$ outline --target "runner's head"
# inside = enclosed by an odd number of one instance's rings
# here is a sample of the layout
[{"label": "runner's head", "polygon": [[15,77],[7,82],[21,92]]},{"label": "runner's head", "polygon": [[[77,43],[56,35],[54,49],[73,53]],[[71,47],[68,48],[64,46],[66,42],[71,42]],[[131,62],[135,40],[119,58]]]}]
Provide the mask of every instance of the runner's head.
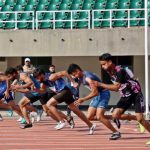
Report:
[{"label": "runner's head", "polygon": [[12,67],[10,67],[6,69],[5,74],[10,80],[14,80],[18,78],[18,73],[16,69]]},{"label": "runner's head", "polygon": [[105,70],[109,70],[113,64],[113,62],[112,55],[108,53],[105,53],[100,56],[99,57],[100,64],[103,69]]},{"label": "runner's head", "polygon": [[45,74],[44,70],[43,70],[40,68],[36,68],[33,73],[33,77],[40,81],[43,81],[45,78]]},{"label": "runner's head", "polygon": [[68,68],[67,72],[72,75],[76,78],[80,78],[83,77],[83,72],[79,65],[75,64],[70,64]]}]

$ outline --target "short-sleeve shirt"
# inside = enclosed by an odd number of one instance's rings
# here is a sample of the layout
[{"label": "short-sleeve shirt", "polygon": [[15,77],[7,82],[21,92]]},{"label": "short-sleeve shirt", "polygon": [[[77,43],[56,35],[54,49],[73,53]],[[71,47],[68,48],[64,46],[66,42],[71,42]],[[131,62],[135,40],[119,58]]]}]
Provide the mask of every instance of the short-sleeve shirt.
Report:
[{"label": "short-sleeve shirt", "polygon": [[111,76],[111,80],[113,83],[117,82],[121,84],[121,86],[119,90],[121,95],[121,97],[127,97],[133,94],[134,93],[138,93],[142,90],[141,89],[140,85],[138,81],[130,77],[130,76],[127,72],[125,68],[126,67],[120,66],[116,66],[113,75],[109,75]]}]

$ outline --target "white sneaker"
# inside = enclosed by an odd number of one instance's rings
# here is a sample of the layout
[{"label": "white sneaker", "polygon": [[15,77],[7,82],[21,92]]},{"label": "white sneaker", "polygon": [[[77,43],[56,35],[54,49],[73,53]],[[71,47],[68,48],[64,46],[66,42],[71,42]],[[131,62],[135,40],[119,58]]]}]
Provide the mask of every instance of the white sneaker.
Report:
[{"label": "white sneaker", "polygon": [[65,122],[61,122],[60,120],[59,124],[55,127],[56,130],[60,130],[65,127],[66,123],[65,125]]},{"label": "white sneaker", "polygon": [[59,126],[60,122],[58,122],[56,126],[53,128],[57,129]]},{"label": "white sneaker", "polygon": [[43,111],[41,110],[40,109],[37,113],[37,117],[36,121],[39,122],[41,119]]},{"label": "white sneaker", "polygon": [[92,135],[93,134],[96,127],[96,124],[93,124],[92,127],[89,128],[89,135]]},{"label": "white sneaker", "polygon": [[0,115],[0,121],[3,121],[3,118],[1,114]]},{"label": "white sneaker", "polygon": [[22,121],[22,117],[21,117],[16,121],[21,122]]},{"label": "white sneaker", "polygon": [[37,113],[35,112],[31,112],[30,114],[31,122],[34,123],[37,117]]}]

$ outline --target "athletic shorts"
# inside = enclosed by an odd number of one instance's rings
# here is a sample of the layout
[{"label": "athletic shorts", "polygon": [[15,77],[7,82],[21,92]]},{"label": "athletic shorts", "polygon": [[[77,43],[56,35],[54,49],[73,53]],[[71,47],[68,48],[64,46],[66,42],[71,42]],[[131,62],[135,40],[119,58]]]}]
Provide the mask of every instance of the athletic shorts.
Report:
[{"label": "athletic shorts", "polygon": [[91,102],[89,106],[90,107],[98,108],[102,108],[106,109],[108,106],[108,105],[110,98],[110,92],[107,90],[105,90],[101,92],[100,93],[99,95],[94,97]]},{"label": "athletic shorts", "polygon": [[75,100],[74,101],[73,95],[70,89],[66,87],[66,88],[59,92],[57,95],[53,96],[54,99],[59,103],[60,103],[64,102],[68,105],[72,104]]},{"label": "athletic shorts", "polygon": [[9,98],[4,98],[4,94],[2,95],[0,95],[0,100],[3,99],[8,103],[13,100],[14,100],[14,92],[9,92]]},{"label": "athletic shorts", "polygon": [[41,96],[40,101],[42,105],[44,105],[55,95],[57,94],[52,91],[48,91],[50,92],[47,92],[43,94],[41,94]]},{"label": "athletic shorts", "polygon": [[121,98],[117,104],[116,107],[117,108],[125,109],[123,110],[125,111],[131,107],[131,105],[133,105],[136,113],[144,113],[145,109],[144,97],[143,96],[142,92],[138,92],[140,93],[135,93],[128,97],[121,97]]},{"label": "athletic shorts", "polygon": [[26,97],[31,101],[29,102],[33,103],[37,101],[40,100],[41,96],[39,95],[35,95],[30,92],[29,92],[25,94],[25,98]]}]

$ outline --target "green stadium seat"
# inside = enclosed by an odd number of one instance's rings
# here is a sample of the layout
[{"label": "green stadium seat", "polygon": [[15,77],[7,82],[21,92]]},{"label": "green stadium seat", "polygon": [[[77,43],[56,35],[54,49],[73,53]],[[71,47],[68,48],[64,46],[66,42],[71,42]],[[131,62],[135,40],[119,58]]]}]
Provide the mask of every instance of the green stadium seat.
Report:
[{"label": "green stadium seat", "polygon": [[44,29],[52,28],[52,23],[50,22],[43,22],[41,23],[39,28]]},{"label": "green stadium seat", "polygon": [[107,0],[97,0],[94,2],[99,3],[107,3]]},{"label": "green stadium seat", "polygon": [[[140,20],[139,22],[139,26],[144,26],[145,25],[145,21],[144,20]],[[141,11],[140,18],[144,18],[145,17],[144,14],[145,16],[145,11],[143,11],[145,10]]]},{"label": "green stadium seat", "polygon": [[[72,12],[72,18],[74,19],[78,19],[79,17],[79,16],[78,12]],[[71,13],[68,13],[67,20],[71,20]]]},{"label": "green stadium seat", "polygon": [[34,11],[34,6],[32,5],[26,5],[24,9],[24,11]]},{"label": "green stadium seat", "polygon": [[61,19],[60,21],[55,22],[55,28],[63,28],[64,27],[64,23]]},{"label": "green stadium seat", "polygon": [[107,3],[118,3],[119,0],[107,0]]},{"label": "green stadium seat", "polygon": [[82,5],[83,3],[83,1],[81,0],[73,0],[72,3],[73,4],[77,4]]},{"label": "green stadium seat", "polygon": [[15,1],[13,0],[6,0],[5,3],[5,5],[8,5],[12,7],[15,5]]},{"label": "green stadium seat", "polygon": [[56,15],[56,20],[63,20],[67,18],[66,13],[64,12],[57,12]]},{"label": "green stadium seat", "polygon": [[25,5],[27,4],[26,0],[17,0],[16,5],[26,6]]},{"label": "green stadium seat", "polygon": [[[110,21],[108,20],[109,21],[105,20],[107,21],[102,21],[102,22],[101,26],[104,27],[110,27]],[[109,19],[110,17],[110,12],[104,12],[103,19]],[[113,11],[112,16],[113,19],[115,15]],[[112,24],[113,26],[113,21]]]},{"label": "green stadium seat", "polygon": [[82,9],[83,10],[91,10],[92,8],[92,7],[91,3],[84,3]]},{"label": "green stadium seat", "polygon": [[130,3],[130,7],[131,9],[136,8],[141,8],[142,7],[142,3],[140,2],[133,1]]},{"label": "green stadium seat", "polygon": [[0,0],[0,6],[1,8],[4,4],[3,0]]},{"label": "green stadium seat", "polygon": [[[26,22],[18,22],[17,26],[19,30],[20,29],[26,29],[28,25],[28,23]],[[26,21],[26,19],[21,19],[23,20],[19,20],[22,21]]]},{"label": "green stadium seat", "polygon": [[77,28],[87,28],[88,26],[88,22],[86,21],[80,21],[78,22],[77,23]]},{"label": "green stadium seat", "polygon": [[15,5],[13,9],[13,11],[23,11],[22,5]]},{"label": "green stadium seat", "polygon": [[[28,29],[32,29],[32,22],[29,22],[27,28]],[[34,21],[34,29],[36,27],[36,23]],[[40,26],[40,24],[38,24],[38,29]]]},{"label": "green stadium seat", "polygon": [[43,5],[48,6],[50,2],[48,1],[50,0],[39,0],[38,5]]},{"label": "green stadium seat", "polygon": [[[6,22],[5,27],[4,25],[4,29],[14,29],[15,27],[15,22]],[[7,20],[10,21],[15,21],[13,20]]]},{"label": "green stadium seat", "polygon": [[102,19],[103,18],[103,14],[105,13],[99,11],[95,11],[94,14],[94,19]]},{"label": "green stadium seat", "polygon": [[4,27],[3,22],[1,22],[3,20],[0,20],[0,30],[1,29]]},{"label": "green stadium seat", "polygon": [[44,20],[49,20],[53,19],[53,13],[52,12],[48,12],[44,14],[43,19]]},{"label": "green stadium seat", "polygon": [[[130,18],[134,18],[133,19],[141,17],[140,16],[140,14],[138,10],[131,10],[130,13]],[[130,26],[138,26],[139,24],[139,20],[131,20],[130,22]]]},{"label": "green stadium seat", "polygon": [[94,5],[95,3],[95,1],[93,0],[84,0],[84,3],[88,3]]},{"label": "green stadium seat", "polygon": [[97,9],[105,9],[106,5],[106,3],[95,3],[94,7],[95,11]]},{"label": "green stadium seat", "polygon": [[49,11],[53,11],[57,10],[57,5],[53,4],[50,4],[47,9]]},{"label": "green stadium seat", "polygon": [[61,4],[65,4],[70,5],[72,4],[72,0],[62,0],[61,3]]},{"label": "green stadium seat", "polygon": [[[64,28],[68,28],[71,29],[71,22],[65,22]],[[76,22],[74,20],[72,23],[72,28],[75,28],[76,26]]]},{"label": "green stadium seat", "polygon": [[[122,11],[117,11],[115,17],[115,19],[122,19],[127,18],[127,12],[124,10],[120,10]],[[113,26],[116,27],[126,27],[127,25],[127,21],[125,20],[115,20]]]},{"label": "green stadium seat", "polygon": [[95,21],[94,23],[94,27],[101,27],[101,25],[102,21]]},{"label": "green stadium seat", "polygon": [[87,19],[88,17],[88,12],[80,12],[79,19]]},{"label": "green stadium seat", "polygon": [[118,9],[129,9],[129,4],[131,4],[127,1],[125,2],[119,2],[118,7]]},{"label": "green stadium seat", "polygon": [[51,4],[59,5],[61,3],[60,0],[51,0],[50,3]]},{"label": "green stadium seat", "polygon": [[[2,9],[1,7],[1,12],[12,11],[10,6],[8,5],[3,5]],[[8,18],[8,14],[6,13],[0,13],[0,19],[2,20],[6,20]]]},{"label": "green stadium seat", "polygon": [[68,5],[66,4],[60,4],[59,9],[60,10],[69,10]]},{"label": "green stadium seat", "polygon": [[28,0],[27,5],[31,5],[36,6],[38,4],[37,0]]},{"label": "green stadium seat", "polygon": [[80,4],[72,4],[70,8],[70,10],[81,10]]},{"label": "green stadium seat", "polygon": [[[45,10],[45,5],[43,4],[39,5],[38,4],[35,11],[45,11],[46,9]],[[44,15],[44,14],[45,13],[42,12],[38,13],[38,18],[37,16],[38,20],[42,20]]]},{"label": "green stadium seat", "polygon": [[116,4],[118,3],[107,3],[106,5],[106,9],[116,9],[118,5]]}]

